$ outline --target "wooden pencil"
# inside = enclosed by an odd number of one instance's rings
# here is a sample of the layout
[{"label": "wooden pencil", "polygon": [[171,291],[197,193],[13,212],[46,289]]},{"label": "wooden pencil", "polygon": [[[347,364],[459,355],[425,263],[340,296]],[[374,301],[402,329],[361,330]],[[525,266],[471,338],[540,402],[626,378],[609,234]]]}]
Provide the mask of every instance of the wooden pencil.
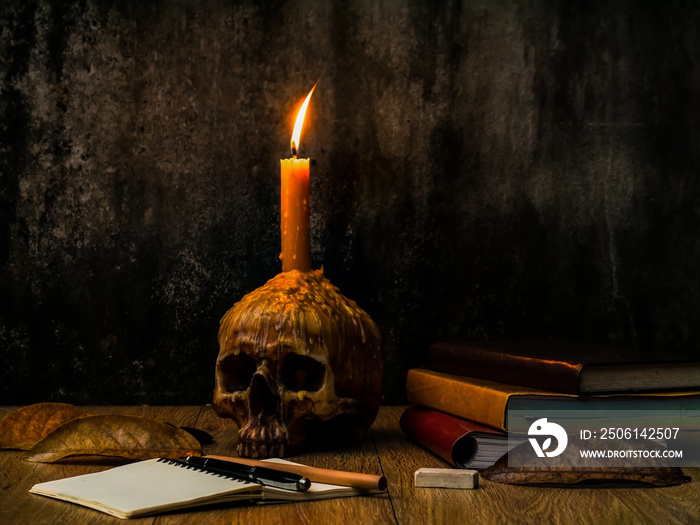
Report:
[{"label": "wooden pencil", "polygon": [[385,490],[387,486],[386,478],[383,476],[336,470],[319,468],[303,465],[293,465],[269,461],[262,461],[253,459],[212,455],[207,455],[206,457],[237,463],[249,466],[258,466],[276,470],[298,474],[306,477],[313,482],[326,483],[352,487],[365,490]]}]

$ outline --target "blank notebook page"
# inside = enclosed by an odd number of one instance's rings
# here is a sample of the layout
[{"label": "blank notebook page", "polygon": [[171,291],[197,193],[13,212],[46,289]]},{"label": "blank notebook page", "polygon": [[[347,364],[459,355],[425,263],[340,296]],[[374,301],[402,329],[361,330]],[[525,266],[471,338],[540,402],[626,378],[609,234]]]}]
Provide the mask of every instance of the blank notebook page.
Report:
[{"label": "blank notebook page", "polygon": [[251,497],[259,497],[262,489],[260,485],[218,476],[214,474],[189,469],[154,459],[126,465],[106,471],[38,484],[33,487],[31,492],[38,494],[48,495],[100,510],[121,517],[155,512],[159,510],[180,508],[194,505],[198,502],[214,502],[222,500],[245,499]]}]

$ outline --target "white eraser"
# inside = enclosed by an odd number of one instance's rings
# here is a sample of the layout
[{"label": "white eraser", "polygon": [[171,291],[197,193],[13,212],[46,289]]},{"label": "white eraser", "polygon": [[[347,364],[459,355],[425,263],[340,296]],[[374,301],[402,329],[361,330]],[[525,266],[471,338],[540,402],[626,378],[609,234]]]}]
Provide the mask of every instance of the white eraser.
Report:
[{"label": "white eraser", "polygon": [[478,486],[479,473],[475,470],[471,470],[452,468],[421,468],[415,472],[414,479],[415,487],[426,488],[447,488],[470,489],[476,489]]}]

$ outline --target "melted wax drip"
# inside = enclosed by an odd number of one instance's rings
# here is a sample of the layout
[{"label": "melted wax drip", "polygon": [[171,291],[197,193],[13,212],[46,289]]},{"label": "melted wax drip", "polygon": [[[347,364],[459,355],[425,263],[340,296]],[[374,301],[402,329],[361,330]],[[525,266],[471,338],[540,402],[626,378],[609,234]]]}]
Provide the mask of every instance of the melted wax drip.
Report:
[{"label": "melted wax drip", "polygon": [[[258,348],[274,351],[290,344],[297,353],[309,354],[310,342],[316,342],[315,346],[329,349],[328,354],[313,356],[320,361],[328,364],[329,357],[333,358],[332,368],[342,367],[346,378],[353,380],[353,372],[360,372],[364,381],[373,372],[367,369],[367,362],[378,355],[380,337],[378,329],[367,313],[346,297],[325,277],[322,270],[307,272],[294,270],[278,274],[261,287],[246,295],[228,311],[222,319],[219,340],[221,348],[226,348],[234,336]],[[368,340],[372,342],[371,355],[357,355],[360,347],[366,347]]]}]

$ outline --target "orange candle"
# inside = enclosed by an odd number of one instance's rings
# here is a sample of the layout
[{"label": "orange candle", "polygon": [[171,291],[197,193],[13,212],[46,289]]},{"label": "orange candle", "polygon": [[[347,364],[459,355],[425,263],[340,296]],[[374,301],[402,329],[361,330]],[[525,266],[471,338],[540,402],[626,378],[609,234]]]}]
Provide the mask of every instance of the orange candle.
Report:
[{"label": "orange candle", "polygon": [[298,159],[297,155],[302,126],[310,98],[316,86],[314,86],[304,101],[297,115],[291,142],[292,159],[281,159],[281,252],[280,256],[283,272],[295,269],[306,272],[311,270],[310,250],[309,173],[309,159]]}]

